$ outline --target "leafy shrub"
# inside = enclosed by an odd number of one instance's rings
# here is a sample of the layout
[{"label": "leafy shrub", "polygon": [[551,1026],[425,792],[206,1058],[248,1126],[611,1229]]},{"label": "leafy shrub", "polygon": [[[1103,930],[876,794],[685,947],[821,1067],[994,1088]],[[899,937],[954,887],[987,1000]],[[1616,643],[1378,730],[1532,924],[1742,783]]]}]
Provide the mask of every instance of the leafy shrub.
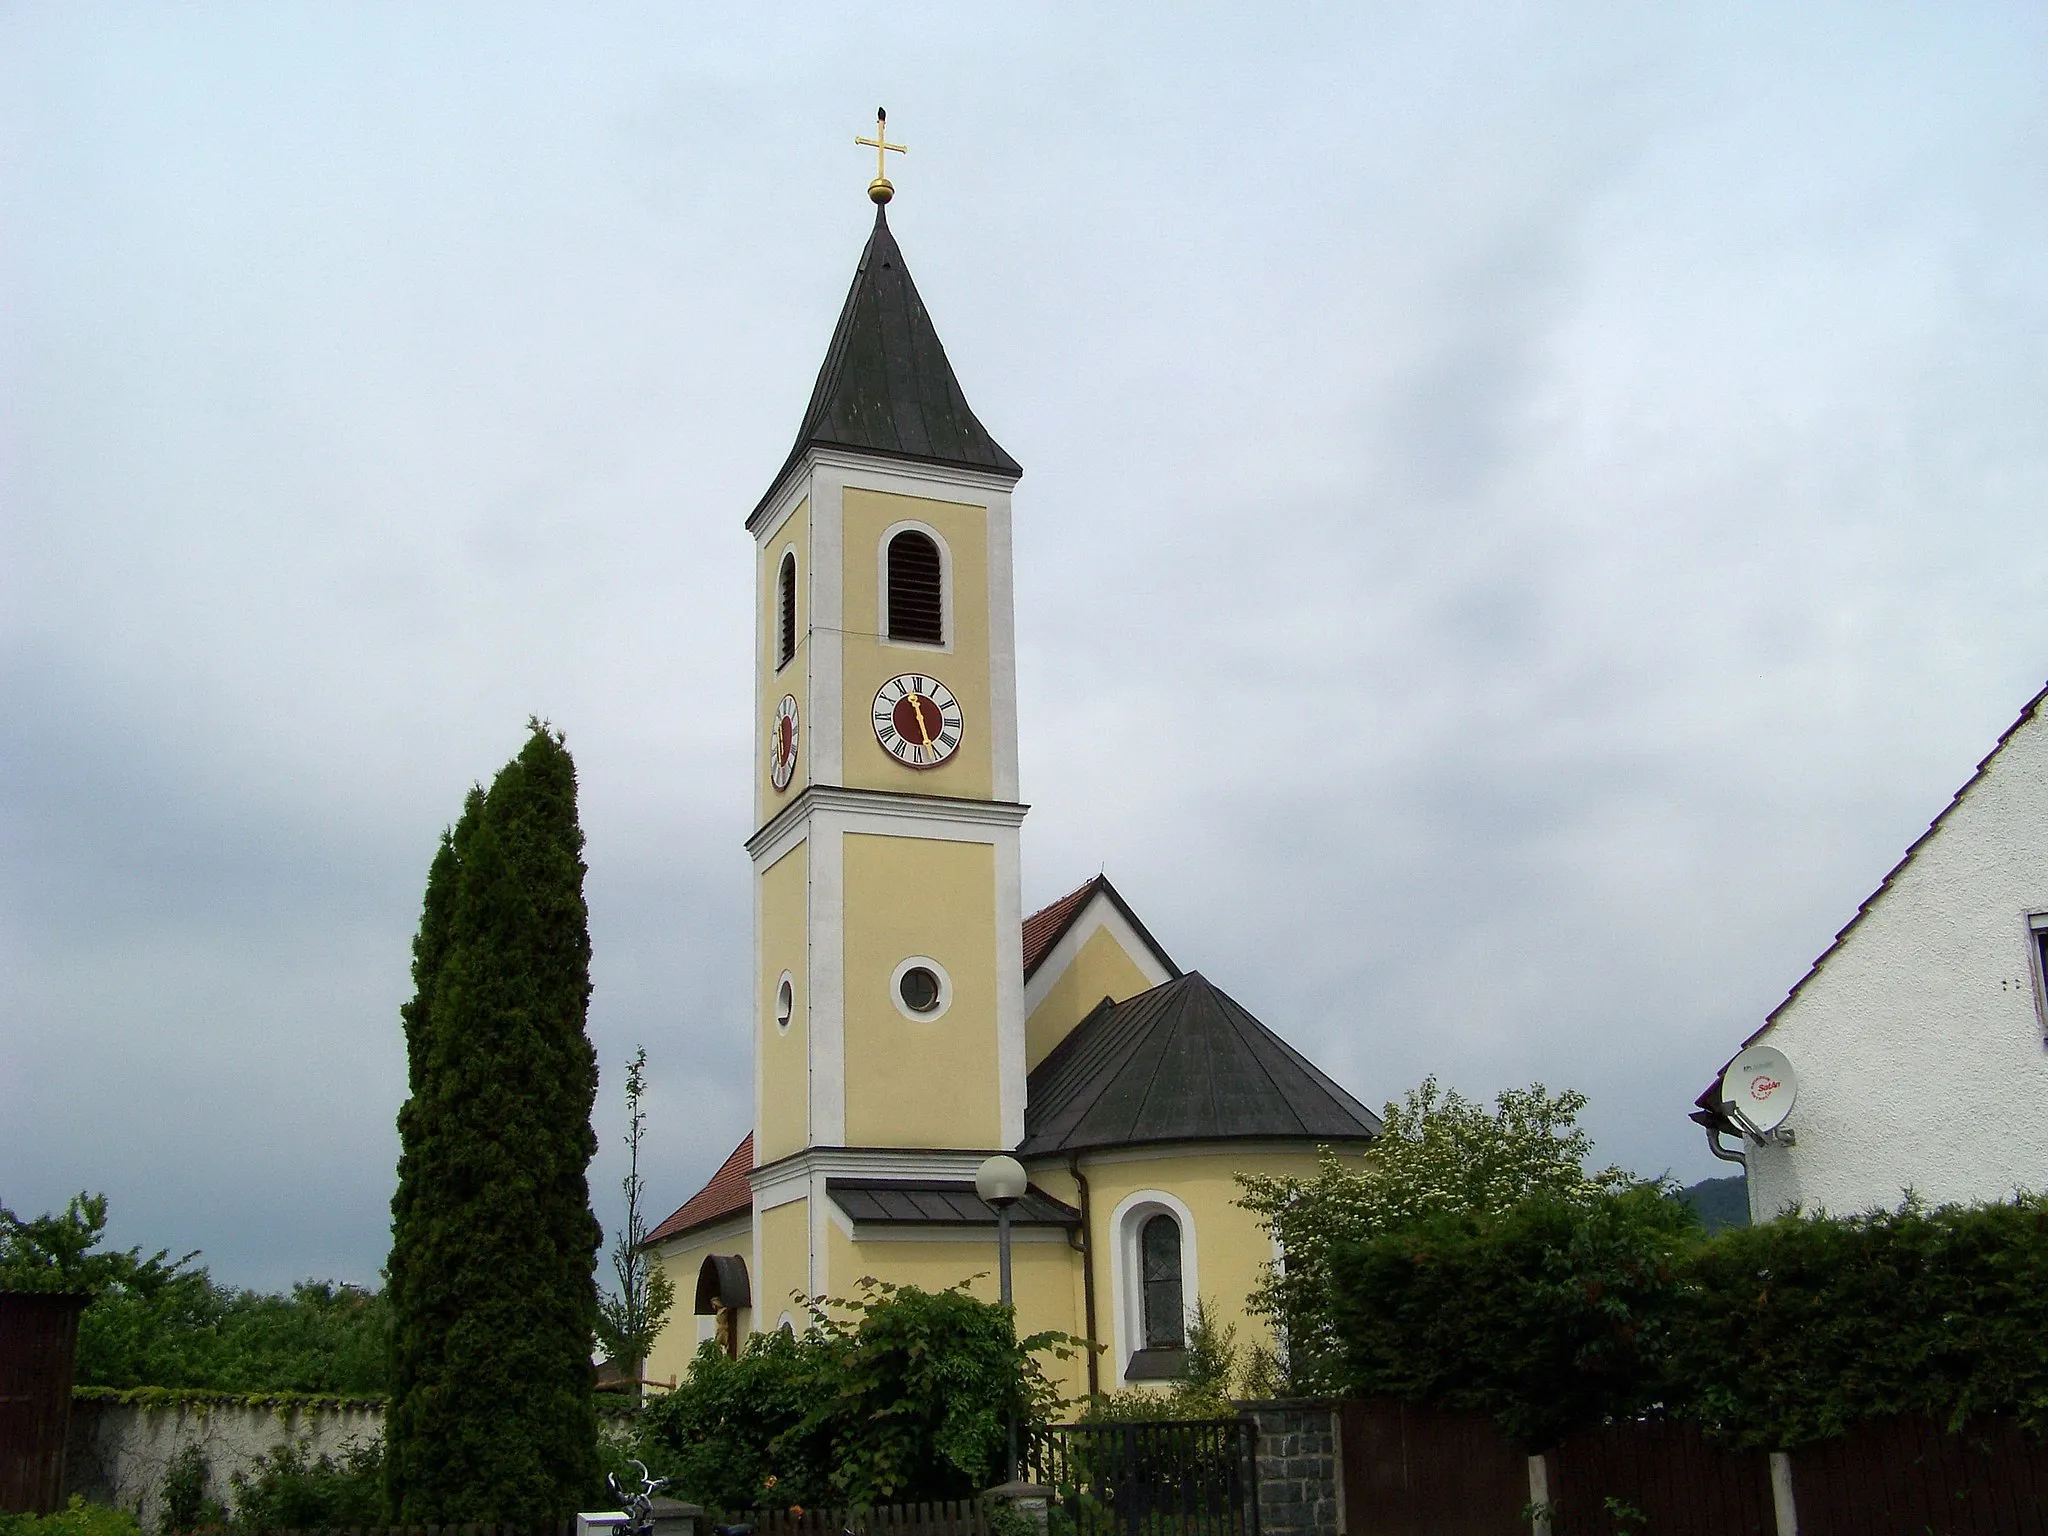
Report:
[{"label": "leafy shrub", "polygon": [[1535,1450],[1583,1424],[1653,1412],[1694,1421],[1724,1443],[1779,1450],[1835,1435],[1861,1420],[1915,1412],[1958,1426],[1973,1414],[2005,1414],[2048,1433],[2048,1199],[2030,1196],[1987,1206],[1927,1209],[1910,1200],[1896,1211],[1841,1218],[1796,1216],[1701,1237],[1689,1210],[1651,1185],[1585,1200],[1532,1199],[1503,1214],[1451,1213],[1330,1250],[1329,1331],[1341,1344],[1334,1370],[1344,1391],[1492,1414],[1507,1434]]},{"label": "leafy shrub", "polygon": [[1723,1232],[1693,1255],[1673,1332],[1670,1388],[1683,1413],[1738,1444],[1777,1450],[1833,1435],[1857,1420],[1906,1413],[1931,1415],[1954,1426],[1982,1412],[2014,1415],[2037,1432],[2048,1431],[2048,1198],[2036,1196],[1980,1206],[1927,1208],[1910,1198],[1896,1210],[1841,1218],[1793,1216]]},{"label": "leafy shrub", "polygon": [[210,1495],[211,1467],[203,1448],[196,1443],[187,1445],[169,1460],[159,1488],[158,1531],[164,1536],[226,1524],[226,1512],[220,1501]]},{"label": "leafy shrub", "polygon": [[675,1480],[677,1493],[716,1510],[970,1497],[1002,1476],[1010,1414],[1022,1425],[1050,1418],[1061,1403],[1034,1356],[1049,1349],[1064,1357],[1073,1341],[1055,1333],[1016,1339],[1010,1309],[977,1301],[961,1287],[935,1292],[864,1281],[861,1298],[808,1304],[811,1328],[799,1337],[779,1331],[753,1337],[736,1360],[707,1343],[676,1390],[647,1407],[641,1424],[644,1460]]},{"label": "leafy shrub", "polygon": [[1340,1320],[1342,1373],[1352,1391],[1492,1414],[1506,1435],[1533,1450],[1552,1444],[1572,1429],[1608,1416],[1636,1414],[1663,1397],[1665,1357],[1682,1252],[1698,1233],[1693,1211],[1653,1184],[1575,1200],[1550,1195],[1528,1200],[1502,1214],[1452,1212],[1360,1242],[1338,1245],[1329,1260],[1333,1305]]},{"label": "leafy shrub", "polygon": [[1245,1350],[1238,1345],[1236,1324],[1216,1324],[1213,1304],[1206,1298],[1198,1301],[1186,1335],[1187,1362],[1182,1375],[1163,1390],[1139,1388],[1096,1395],[1087,1400],[1082,1416],[1084,1422],[1118,1422],[1225,1418],[1236,1416],[1235,1400],[1277,1396],[1277,1374],[1273,1354],[1258,1345]]},{"label": "leafy shrub", "polygon": [[324,1453],[312,1459],[304,1442],[290,1442],[276,1447],[250,1471],[232,1474],[234,1492],[233,1528],[250,1533],[292,1529],[361,1528],[383,1524],[383,1447],[378,1440],[347,1445],[338,1458]]},{"label": "leafy shrub", "polygon": [[82,1385],[122,1387],[185,1387],[237,1392],[291,1391],[356,1395],[383,1394],[387,1377],[388,1312],[381,1294],[322,1282],[304,1282],[283,1296],[216,1286],[193,1252],[173,1261],[163,1249],[152,1256],[103,1248],[108,1208],[105,1196],[80,1193],[62,1211],[24,1220],[0,1205],[0,1283],[18,1289],[74,1289],[94,1296],[80,1317],[75,1379]]},{"label": "leafy shrub", "polygon": [[1269,1316],[1286,1345],[1285,1374],[1289,1391],[1328,1392],[1341,1386],[1341,1344],[1331,1306],[1331,1259],[1339,1245],[1355,1244],[1445,1216],[1498,1214],[1530,1199],[1588,1200],[1629,1187],[1635,1181],[1616,1167],[1586,1172],[1593,1145],[1576,1120],[1587,1099],[1575,1090],[1553,1094],[1540,1083],[1498,1095],[1491,1110],[1439,1086],[1433,1077],[1383,1109],[1383,1134],[1361,1154],[1324,1152],[1313,1178],[1245,1176],[1241,1204],[1261,1217],[1286,1255],[1285,1266],[1272,1266],[1251,1299],[1253,1308]]},{"label": "leafy shrub", "polygon": [[139,1522],[132,1513],[103,1506],[86,1503],[81,1496],[73,1494],[65,1509],[45,1516],[0,1514],[0,1536],[141,1536]]}]

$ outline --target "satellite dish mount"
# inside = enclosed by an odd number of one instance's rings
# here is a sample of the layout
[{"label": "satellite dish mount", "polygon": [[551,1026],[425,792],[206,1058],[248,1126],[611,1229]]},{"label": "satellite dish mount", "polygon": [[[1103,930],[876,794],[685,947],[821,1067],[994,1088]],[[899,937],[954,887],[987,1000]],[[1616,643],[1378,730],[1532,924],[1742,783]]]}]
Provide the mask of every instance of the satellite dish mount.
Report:
[{"label": "satellite dish mount", "polygon": [[1795,1132],[1785,1123],[1793,1110],[1798,1092],[1798,1076],[1786,1055],[1771,1046],[1752,1046],[1739,1054],[1722,1075],[1721,1094],[1723,1109],[1749,1140],[1761,1145],[1796,1146]]}]

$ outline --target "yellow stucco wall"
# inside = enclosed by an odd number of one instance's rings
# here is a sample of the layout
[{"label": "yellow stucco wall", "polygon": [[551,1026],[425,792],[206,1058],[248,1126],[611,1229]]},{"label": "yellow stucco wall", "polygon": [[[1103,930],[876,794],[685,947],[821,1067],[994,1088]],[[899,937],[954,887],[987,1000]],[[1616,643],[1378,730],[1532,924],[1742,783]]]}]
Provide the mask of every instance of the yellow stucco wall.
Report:
[{"label": "yellow stucco wall", "polygon": [[[643,1374],[650,1380],[667,1381],[684,1376],[711,1319],[699,1319],[694,1313],[697,1280],[705,1257],[714,1254],[740,1254],[752,1270],[751,1221],[721,1224],[702,1234],[662,1246],[654,1255],[675,1290],[670,1314],[650,1353]],[[751,1329],[751,1309],[741,1309],[740,1328],[742,1336]]]},{"label": "yellow stucco wall", "polygon": [[801,1198],[757,1213],[761,1260],[759,1275],[751,1277],[754,1327],[759,1332],[776,1328],[784,1314],[789,1314],[800,1332],[807,1324],[807,1314],[790,1293],[812,1294],[808,1198]]},{"label": "yellow stucco wall", "polygon": [[1116,1207],[1137,1192],[1158,1190],[1175,1196],[1187,1209],[1194,1226],[1194,1261],[1198,1294],[1210,1306],[1215,1324],[1237,1326],[1240,1348],[1272,1343],[1269,1328],[1247,1310],[1246,1301],[1273,1255],[1271,1240],[1252,1213],[1238,1206],[1240,1173],[1312,1175],[1317,1162],[1313,1147],[1298,1150],[1266,1149],[1241,1153],[1192,1150],[1171,1155],[1113,1158],[1082,1166],[1089,1179],[1097,1259],[1098,1335],[1109,1348],[1103,1358],[1103,1380],[1107,1387],[1138,1341],[1126,1336],[1126,1302],[1132,1278],[1124,1272],[1122,1245],[1126,1237],[1116,1229]]},{"label": "yellow stucco wall", "polygon": [[1026,1021],[1027,1071],[1033,1068],[1106,996],[1120,1002],[1149,989],[1152,984],[1108,928],[1098,928],[1084,943],[1072,962],[1055,980]]},{"label": "yellow stucco wall", "polygon": [[[809,840],[795,846],[760,875],[758,886],[761,973],[758,980],[759,1089],[756,1161],[763,1164],[802,1149],[808,1143],[808,1039],[807,938]],[[795,1004],[788,1030],[777,1028],[776,995],[784,971],[791,975]]]},{"label": "yellow stucco wall", "polygon": [[[993,795],[988,591],[988,516],[986,507],[847,488],[843,497],[844,605],[843,781],[847,786],[984,799]],[[896,522],[920,522],[939,532],[950,553],[952,627],[949,648],[889,643],[880,638],[880,553],[884,533]],[[964,719],[961,746],[945,764],[921,772],[904,766],[882,749],[874,734],[872,715],[875,694],[885,681],[910,671],[934,676],[958,698]]]},{"label": "yellow stucco wall", "polygon": [[[764,823],[811,780],[809,742],[811,692],[808,681],[811,613],[809,600],[811,539],[809,498],[805,499],[757,553],[757,642],[763,662],[755,715],[755,774],[757,785],[757,824]],[[790,784],[784,791],[774,790],[771,775],[770,733],[781,698],[792,694],[799,703],[798,765]],[[777,668],[778,576],[785,552],[794,549],[797,558],[796,649],[789,663]]]},{"label": "yellow stucco wall", "polygon": [[[848,833],[843,841],[846,1141],[857,1146],[986,1148],[1000,1142],[999,1068],[996,1035],[995,857],[992,844]],[[948,1011],[930,1021],[907,1018],[892,1001],[891,978],[899,963],[914,954],[937,960],[951,978],[952,996]]]}]

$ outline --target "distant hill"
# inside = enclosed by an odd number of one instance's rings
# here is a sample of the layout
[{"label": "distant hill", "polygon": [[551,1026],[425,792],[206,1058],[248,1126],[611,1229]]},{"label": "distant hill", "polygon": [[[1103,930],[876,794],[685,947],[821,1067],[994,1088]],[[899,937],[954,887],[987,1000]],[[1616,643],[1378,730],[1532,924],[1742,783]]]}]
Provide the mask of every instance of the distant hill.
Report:
[{"label": "distant hill", "polygon": [[1749,1212],[1745,1180],[1743,1174],[1708,1179],[1683,1189],[1680,1195],[1692,1206],[1709,1234],[1729,1226],[1748,1226]]}]

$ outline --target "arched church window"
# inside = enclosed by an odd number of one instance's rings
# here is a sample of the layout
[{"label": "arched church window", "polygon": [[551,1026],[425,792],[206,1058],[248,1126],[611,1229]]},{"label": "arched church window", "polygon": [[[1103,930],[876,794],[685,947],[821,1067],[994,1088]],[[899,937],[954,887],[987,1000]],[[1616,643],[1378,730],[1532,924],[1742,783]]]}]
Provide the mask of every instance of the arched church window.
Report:
[{"label": "arched church window", "polygon": [[915,529],[906,529],[893,536],[887,550],[887,636],[890,640],[944,644],[942,560],[938,546],[930,536]]},{"label": "arched church window", "polygon": [[793,659],[796,641],[796,562],[794,552],[784,554],[778,575],[777,626],[777,668],[783,666]]},{"label": "arched church window", "polygon": [[1173,1215],[1163,1212],[1150,1216],[1141,1227],[1139,1244],[1142,1275],[1142,1308],[1143,1348],[1181,1349],[1185,1344],[1180,1225]]}]

